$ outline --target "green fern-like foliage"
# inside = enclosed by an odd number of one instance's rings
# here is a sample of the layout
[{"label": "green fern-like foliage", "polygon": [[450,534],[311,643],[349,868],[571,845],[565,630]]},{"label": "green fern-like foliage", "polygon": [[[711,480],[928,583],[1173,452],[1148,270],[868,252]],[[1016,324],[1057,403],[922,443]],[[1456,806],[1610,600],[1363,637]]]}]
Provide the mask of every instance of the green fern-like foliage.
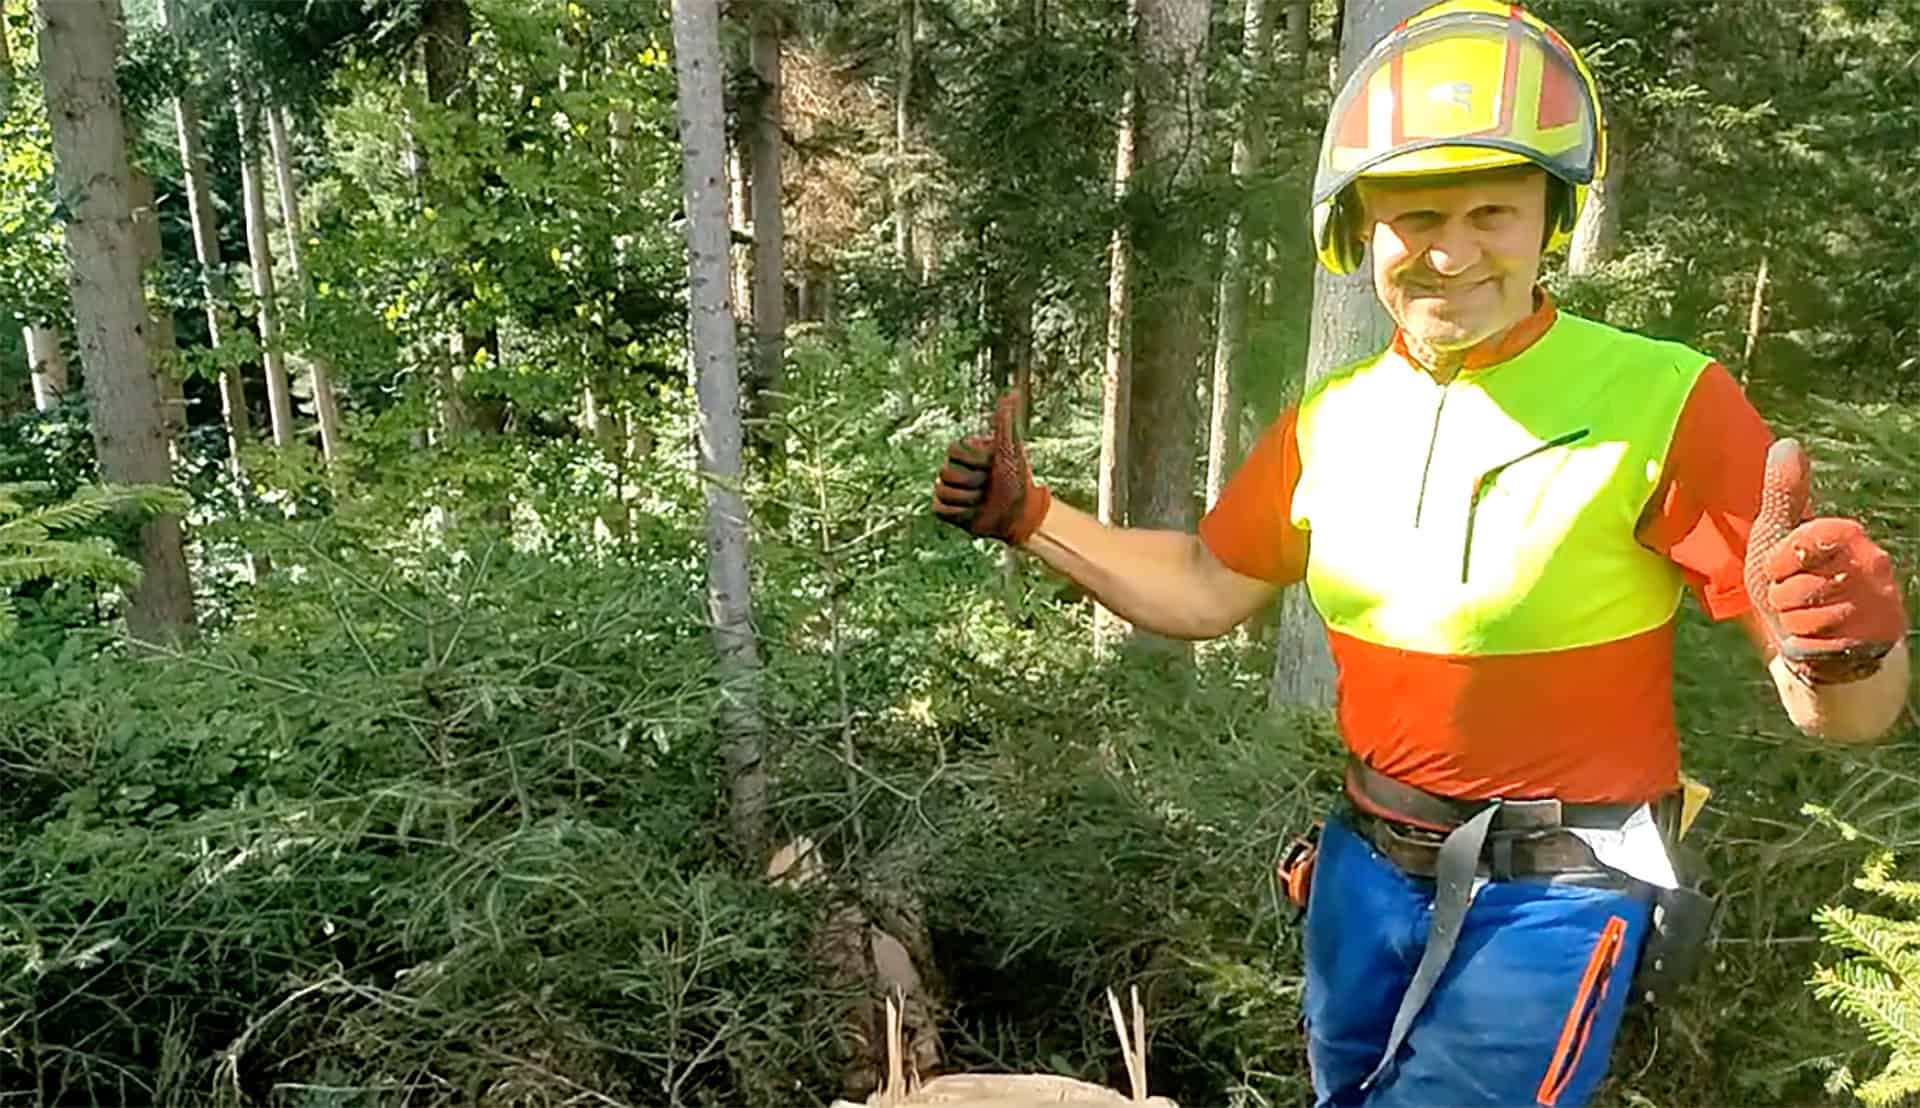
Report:
[{"label": "green fern-like foliage", "polygon": [[72,535],[117,511],[128,510],[144,514],[180,513],[188,502],[182,492],[167,487],[103,485],[84,488],[62,501],[34,506],[32,501],[49,493],[51,487],[41,482],[0,483],[0,640],[11,636],[17,624],[10,591],[18,584],[44,578],[59,580],[85,579],[131,587],[139,578],[140,566],[116,552],[104,537]]},{"label": "green fern-like foliage", "polygon": [[[1920,1095],[1920,920],[1890,918],[1835,905],[1821,909],[1815,916],[1826,942],[1848,956],[1841,963],[1816,969],[1813,981],[1816,994],[1839,1011],[1861,1024],[1871,1041],[1890,1053],[1883,1071],[1853,1088],[1856,1096],[1871,1108],[1900,1104]],[[1920,909],[1920,881],[1893,878],[1893,856],[1883,851],[1870,860],[1855,883],[1860,890],[1883,897],[1904,910]]]}]

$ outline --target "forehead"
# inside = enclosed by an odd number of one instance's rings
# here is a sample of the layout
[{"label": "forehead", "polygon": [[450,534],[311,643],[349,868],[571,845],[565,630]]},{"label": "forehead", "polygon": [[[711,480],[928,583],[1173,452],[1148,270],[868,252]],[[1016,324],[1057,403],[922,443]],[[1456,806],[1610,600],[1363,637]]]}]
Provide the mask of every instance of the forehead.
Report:
[{"label": "forehead", "polygon": [[1436,177],[1404,178],[1362,178],[1357,182],[1360,198],[1368,208],[1405,210],[1416,208],[1446,211],[1468,209],[1490,204],[1523,205],[1533,201],[1545,201],[1545,173],[1535,166],[1513,168]]}]

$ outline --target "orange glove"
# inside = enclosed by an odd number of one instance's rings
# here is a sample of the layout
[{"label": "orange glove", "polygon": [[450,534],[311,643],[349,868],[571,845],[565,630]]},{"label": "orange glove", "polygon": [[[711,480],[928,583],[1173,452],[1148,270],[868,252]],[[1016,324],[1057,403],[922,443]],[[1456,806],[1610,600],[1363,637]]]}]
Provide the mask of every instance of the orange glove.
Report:
[{"label": "orange glove", "polygon": [[1020,395],[1016,389],[1001,395],[994,412],[991,436],[972,435],[950,444],[946,463],[935,480],[933,511],[937,517],[981,537],[998,538],[1015,545],[1023,544],[1041,524],[1050,504],[1050,490],[1034,483],[1023,443],[1014,428]]},{"label": "orange glove", "polygon": [[1768,454],[1761,506],[1750,535],[1745,563],[1746,587],[1774,645],[1799,677],[1811,684],[1841,683],[1866,677],[1878,669],[1879,659],[1908,634],[1902,595],[1887,553],[1870,539],[1856,520],[1827,517],[1805,520],[1810,494],[1810,462],[1797,441],[1787,439],[1776,442]]}]

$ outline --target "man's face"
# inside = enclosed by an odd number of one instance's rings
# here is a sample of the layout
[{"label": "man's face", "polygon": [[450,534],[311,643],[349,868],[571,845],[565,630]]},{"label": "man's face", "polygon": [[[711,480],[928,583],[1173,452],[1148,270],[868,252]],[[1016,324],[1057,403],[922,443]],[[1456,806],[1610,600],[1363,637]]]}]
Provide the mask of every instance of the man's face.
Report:
[{"label": "man's face", "polygon": [[1435,352],[1461,351],[1500,333],[1529,315],[1545,237],[1546,177],[1542,170],[1527,167],[1401,182],[1363,179],[1359,182],[1377,295],[1407,337]]}]

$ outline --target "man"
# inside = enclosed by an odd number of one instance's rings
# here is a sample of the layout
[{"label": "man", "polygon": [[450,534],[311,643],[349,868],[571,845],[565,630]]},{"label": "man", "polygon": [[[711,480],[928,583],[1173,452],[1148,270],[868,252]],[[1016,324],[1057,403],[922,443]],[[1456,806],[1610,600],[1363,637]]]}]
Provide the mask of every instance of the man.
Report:
[{"label": "man", "polygon": [[[992,434],[955,442],[935,486],[940,518],[1025,547],[1135,624],[1172,637],[1216,637],[1265,607],[1279,587],[1304,581],[1326,624],[1339,676],[1336,715],[1351,757],[1343,800],[1324,825],[1306,907],[1305,1020],[1319,1105],[1583,1104],[1600,1079],[1647,940],[1671,942],[1689,903],[1668,862],[1680,777],[1671,695],[1675,610],[1688,586],[1711,617],[1748,626],[1789,717],[1806,733],[1848,743],[1882,735],[1902,709],[1908,677],[1905,613],[1889,559],[1852,520],[1804,519],[1809,473],[1797,446],[1772,437],[1727,371],[1703,355],[1559,313],[1536,285],[1543,253],[1564,243],[1606,155],[1598,92],[1580,57],[1546,24],[1503,2],[1448,0],[1401,24],[1357,68],[1333,105],[1313,195],[1318,256],[1337,273],[1370,262],[1377,295],[1399,328],[1390,348],[1330,374],[1266,431],[1196,534],[1107,528],[1035,486],[1003,400]],[[1682,951],[1657,946],[1656,971]]]}]

